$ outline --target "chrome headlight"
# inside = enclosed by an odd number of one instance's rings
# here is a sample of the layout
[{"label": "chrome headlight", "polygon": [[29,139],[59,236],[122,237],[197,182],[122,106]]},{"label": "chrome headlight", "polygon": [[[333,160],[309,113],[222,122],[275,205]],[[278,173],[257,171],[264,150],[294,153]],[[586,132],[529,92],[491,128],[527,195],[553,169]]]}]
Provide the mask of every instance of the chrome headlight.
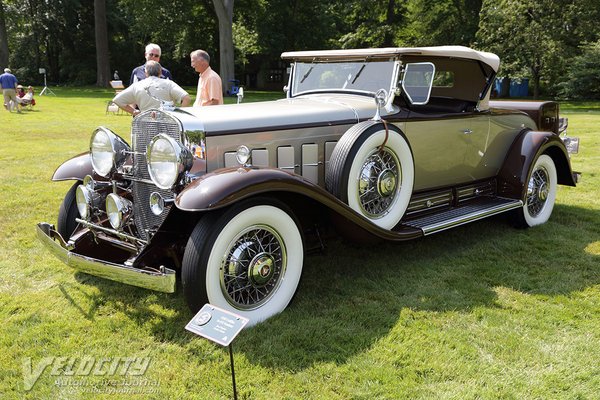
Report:
[{"label": "chrome headlight", "polygon": [[90,216],[91,212],[91,208],[92,198],[91,192],[88,188],[83,185],[79,185],[76,190],[76,202],[79,213],[82,219],[87,220]]},{"label": "chrome headlight", "polygon": [[120,137],[108,129],[101,127],[95,130],[91,137],[90,146],[91,160],[94,171],[101,176],[108,177],[115,171],[122,166],[130,149],[129,145]]},{"label": "chrome headlight", "polygon": [[154,184],[161,189],[169,189],[175,185],[184,173],[190,170],[193,163],[193,157],[190,151],[180,143],[168,136],[163,134],[159,134],[153,138],[148,145],[146,157],[149,174]]},{"label": "chrome headlight", "polygon": [[93,210],[97,209],[101,206],[102,202],[104,196],[101,194],[95,191],[88,185],[84,184],[78,186],[76,190],[76,203],[78,211],[82,219],[87,220],[91,218]]},{"label": "chrome headlight", "polygon": [[123,227],[123,226],[130,216],[133,209],[132,202],[113,193],[110,193],[106,198],[106,210],[111,226],[115,229],[119,229]]}]

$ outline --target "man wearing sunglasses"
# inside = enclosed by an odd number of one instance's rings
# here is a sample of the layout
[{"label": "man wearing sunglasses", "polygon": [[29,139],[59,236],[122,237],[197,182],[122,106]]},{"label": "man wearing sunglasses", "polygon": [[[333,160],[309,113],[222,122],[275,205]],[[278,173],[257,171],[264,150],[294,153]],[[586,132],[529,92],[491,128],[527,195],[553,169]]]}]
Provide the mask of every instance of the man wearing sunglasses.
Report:
[{"label": "man wearing sunglasses", "polygon": [[[145,57],[146,61],[151,61],[160,62],[161,50],[159,44],[151,43],[146,46],[145,51]],[[133,69],[130,80],[130,85],[131,85],[138,81],[142,80],[146,78],[145,71],[145,64],[144,64]],[[162,72],[160,78],[168,79],[173,81],[170,71],[163,67]]]}]

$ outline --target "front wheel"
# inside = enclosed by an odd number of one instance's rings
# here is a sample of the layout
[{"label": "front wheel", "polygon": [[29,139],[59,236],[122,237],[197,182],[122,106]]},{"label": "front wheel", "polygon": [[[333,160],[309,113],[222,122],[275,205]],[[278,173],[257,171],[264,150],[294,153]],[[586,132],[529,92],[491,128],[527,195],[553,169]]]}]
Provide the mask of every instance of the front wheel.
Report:
[{"label": "front wheel", "polygon": [[527,185],[527,192],[524,206],[516,212],[515,225],[520,228],[532,227],[547,222],[551,215],[556,197],[557,189],[557,172],[554,162],[550,156],[544,154],[539,156],[533,165]]},{"label": "front wheel", "polygon": [[221,214],[210,214],[201,218],[191,235],[186,246],[182,268],[182,279],[184,295],[192,311],[197,311],[207,302],[213,305],[226,309],[250,319],[250,325],[255,324],[283,311],[291,300],[298,286],[303,266],[303,241],[298,225],[285,205],[274,201],[256,199],[244,202],[229,209]]},{"label": "front wheel", "polygon": [[62,237],[67,242],[79,224],[75,220],[79,215],[76,202],[76,191],[81,182],[77,181],[66,194],[60,207],[57,222],[57,231]]}]

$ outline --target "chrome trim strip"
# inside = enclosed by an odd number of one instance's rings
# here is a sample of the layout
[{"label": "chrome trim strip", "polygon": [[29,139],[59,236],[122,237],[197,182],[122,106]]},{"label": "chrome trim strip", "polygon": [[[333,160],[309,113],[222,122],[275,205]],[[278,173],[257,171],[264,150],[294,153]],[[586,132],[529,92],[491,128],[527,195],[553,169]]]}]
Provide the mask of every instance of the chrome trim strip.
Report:
[{"label": "chrome trim strip", "polygon": [[156,272],[139,269],[111,263],[88,257],[67,250],[67,245],[59,233],[55,230],[53,225],[46,223],[38,223],[36,230],[38,238],[52,254],[67,265],[79,271],[92,275],[127,284],[157,291],[168,293],[175,293],[176,275],[175,271],[161,266],[160,268],[161,272]]}]

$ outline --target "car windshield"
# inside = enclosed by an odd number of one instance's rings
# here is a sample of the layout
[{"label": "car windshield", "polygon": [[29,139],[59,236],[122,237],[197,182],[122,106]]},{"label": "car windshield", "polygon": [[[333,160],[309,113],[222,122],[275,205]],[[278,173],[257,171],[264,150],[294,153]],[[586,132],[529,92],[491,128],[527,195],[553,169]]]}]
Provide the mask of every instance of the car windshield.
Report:
[{"label": "car windshield", "polygon": [[380,89],[390,90],[394,68],[394,61],[387,61],[369,62],[359,61],[361,62],[312,63],[296,62],[295,65],[292,87],[292,95],[295,96],[304,93],[310,92],[345,91],[374,93]]}]

